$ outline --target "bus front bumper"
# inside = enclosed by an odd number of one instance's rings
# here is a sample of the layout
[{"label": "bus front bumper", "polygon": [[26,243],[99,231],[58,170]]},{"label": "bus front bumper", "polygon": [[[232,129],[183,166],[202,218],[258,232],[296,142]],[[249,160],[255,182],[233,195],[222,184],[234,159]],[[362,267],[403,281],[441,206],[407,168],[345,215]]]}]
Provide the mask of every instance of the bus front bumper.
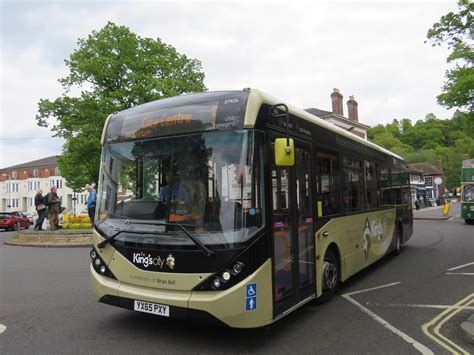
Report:
[{"label": "bus front bumper", "polygon": [[[201,322],[225,324],[232,327],[241,328],[251,328],[263,326],[272,322],[273,318],[271,271],[271,260],[269,259],[249,277],[227,290],[221,291],[180,291],[150,288],[124,283],[98,274],[91,265],[91,276],[92,288],[99,302],[108,304],[127,309],[134,310],[134,301],[142,301],[169,306],[169,318],[175,318]],[[247,289],[250,284],[256,284],[256,292],[253,309],[249,310],[248,304]]]}]

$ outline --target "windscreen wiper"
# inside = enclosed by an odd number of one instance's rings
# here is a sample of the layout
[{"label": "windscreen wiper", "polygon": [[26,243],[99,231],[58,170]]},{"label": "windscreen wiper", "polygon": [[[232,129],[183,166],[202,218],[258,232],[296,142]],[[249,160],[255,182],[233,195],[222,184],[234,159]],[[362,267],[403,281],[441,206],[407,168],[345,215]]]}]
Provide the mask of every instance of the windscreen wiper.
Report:
[{"label": "windscreen wiper", "polygon": [[[198,239],[194,235],[188,231],[185,227],[195,227],[192,225],[182,225],[177,223],[159,222],[132,222],[127,220],[126,224],[146,225],[163,226],[170,226],[177,227],[182,230],[184,234],[196,244],[207,256],[211,256],[215,253],[207,247]],[[132,231],[121,229],[116,233],[103,241],[97,245],[99,248],[103,248],[120,234],[123,232],[138,234],[157,234],[156,232],[152,232]]]}]

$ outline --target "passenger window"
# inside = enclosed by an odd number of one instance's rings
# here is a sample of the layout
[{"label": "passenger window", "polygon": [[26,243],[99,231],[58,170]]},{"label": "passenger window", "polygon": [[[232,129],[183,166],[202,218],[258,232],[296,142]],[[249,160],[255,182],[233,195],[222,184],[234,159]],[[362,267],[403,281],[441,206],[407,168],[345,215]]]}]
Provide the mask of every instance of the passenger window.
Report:
[{"label": "passenger window", "polygon": [[348,157],[344,157],[343,159],[344,179],[345,177],[343,192],[343,204],[345,212],[350,212],[359,211],[362,209],[361,196],[362,196],[361,191],[362,183],[361,185],[362,177],[362,162]]},{"label": "passenger window", "polygon": [[316,152],[317,172],[316,176],[317,196],[317,213],[318,217],[336,214],[341,212],[340,195],[341,188],[340,177],[340,168],[338,154],[334,152],[323,150],[319,150]]},{"label": "passenger window", "polygon": [[378,177],[378,171],[377,166],[374,162],[365,161],[365,170],[366,192],[366,209],[369,210],[375,209],[379,207],[379,200]]},{"label": "passenger window", "polygon": [[391,183],[391,176],[390,169],[386,168],[382,170],[381,171],[381,183],[382,203],[381,201],[382,206],[389,206],[392,204]]}]

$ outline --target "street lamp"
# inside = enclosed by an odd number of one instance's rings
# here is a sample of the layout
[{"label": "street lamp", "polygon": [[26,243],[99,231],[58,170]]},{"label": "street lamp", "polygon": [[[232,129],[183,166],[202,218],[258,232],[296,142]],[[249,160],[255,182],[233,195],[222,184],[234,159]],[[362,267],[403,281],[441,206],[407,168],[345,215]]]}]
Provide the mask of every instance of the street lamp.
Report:
[{"label": "street lamp", "polygon": [[75,216],[76,214],[76,202],[78,198],[77,199],[76,194],[77,193],[73,192],[73,199],[72,197],[73,205],[73,212]]}]

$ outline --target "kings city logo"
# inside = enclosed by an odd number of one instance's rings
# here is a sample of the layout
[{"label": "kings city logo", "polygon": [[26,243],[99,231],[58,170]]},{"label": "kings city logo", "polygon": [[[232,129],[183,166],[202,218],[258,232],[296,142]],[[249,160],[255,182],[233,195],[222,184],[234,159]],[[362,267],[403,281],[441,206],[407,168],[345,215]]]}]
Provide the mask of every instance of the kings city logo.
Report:
[{"label": "kings city logo", "polygon": [[381,241],[383,237],[384,231],[384,224],[382,218],[376,218],[370,221],[368,217],[367,217],[364,224],[363,234],[364,242],[363,251],[364,249],[365,260],[368,260],[369,252],[371,247],[372,241]]}]

